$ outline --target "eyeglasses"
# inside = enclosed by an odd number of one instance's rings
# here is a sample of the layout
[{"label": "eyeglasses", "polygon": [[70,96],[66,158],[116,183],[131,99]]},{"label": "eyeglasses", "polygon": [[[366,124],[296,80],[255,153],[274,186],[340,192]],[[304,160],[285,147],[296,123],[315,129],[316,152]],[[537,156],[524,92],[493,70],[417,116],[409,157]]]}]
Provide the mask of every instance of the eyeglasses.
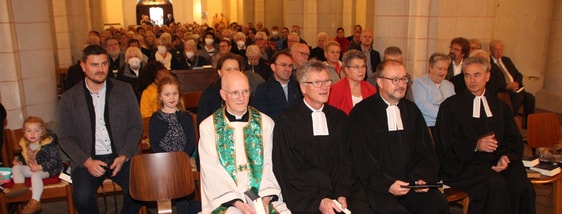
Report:
[{"label": "eyeglasses", "polygon": [[409,82],[409,78],[408,76],[405,76],[400,78],[395,78],[381,77],[377,77],[380,78],[390,80],[391,80],[391,81],[394,85],[398,85],[400,82],[401,81],[405,83],[408,83]]},{"label": "eyeglasses", "polygon": [[348,68],[357,70],[362,69],[366,69],[367,67],[367,65],[357,65],[353,66],[347,66]]},{"label": "eyeglasses", "polygon": [[307,57],[311,56],[310,55],[310,54],[305,52],[299,51],[295,51],[295,52]]},{"label": "eyeglasses", "polygon": [[318,81],[304,82],[301,83],[310,84],[314,87],[317,88],[319,88],[323,86],[330,86],[332,81],[333,80],[326,80],[322,81],[316,80]]},{"label": "eyeglasses", "polygon": [[250,90],[249,89],[245,89],[240,91],[234,91],[230,92],[224,89],[220,89],[224,91],[231,96],[231,97],[236,98],[240,97],[241,95],[244,96],[244,97],[249,95],[250,94]]}]

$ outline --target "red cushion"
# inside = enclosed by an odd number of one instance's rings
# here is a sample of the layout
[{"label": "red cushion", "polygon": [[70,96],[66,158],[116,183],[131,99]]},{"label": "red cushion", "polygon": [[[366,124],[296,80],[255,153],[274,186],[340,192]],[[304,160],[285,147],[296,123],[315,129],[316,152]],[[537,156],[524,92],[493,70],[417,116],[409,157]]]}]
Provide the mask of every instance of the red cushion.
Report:
[{"label": "red cushion", "polygon": [[[56,184],[60,182],[59,174],[56,174],[56,175],[43,179],[43,184],[46,185],[52,184]],[[10,188],[14,186],[15,184],[12,178],[10,181],[10,182],[4,184],[3,186],[6,188]],[[31,178],[25,178],[25,182],[24,182],[26,186],[31,187]]]}]

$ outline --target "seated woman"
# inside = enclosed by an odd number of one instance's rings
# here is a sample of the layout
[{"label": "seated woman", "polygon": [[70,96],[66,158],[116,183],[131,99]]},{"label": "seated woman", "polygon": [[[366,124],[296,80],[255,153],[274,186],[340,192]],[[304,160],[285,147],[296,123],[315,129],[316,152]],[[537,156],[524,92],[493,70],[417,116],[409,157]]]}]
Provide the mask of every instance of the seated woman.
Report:
[{"label": "seated woman", "polygon": [[190,70],[195,68],[196,67],[201,67],[205,65],[209,64],[204,57],[201,56],[197,54],[198,50],[197,49],[197,45],[194,40],[187,40],[183,45],[183,53],[175,58],[176,59],[172,59],[171,65],[171,69],[174,70]]},{"label": "seated woman", "polygon": [[156,40],[157,50],[155,54],[154,55],[155,60],[161,62],[166,68],[170,70],[171,68],[171,62],[173,57],[171,53],[167,50],[170,45],[167,40],[157,39]]},{"label": "seated woman", "polygon": [[427,74],[414,80],[412,86],[413,98],[415,103],[421,111],[428,127],[433,131],[435,125],[436,119],[440,104],[447,98],[455,94],[453,83],[445,79],[451,60],[448,55],[441,53],[433,53],[429,59],[429,70]]},{"label": "seated woman", "polygon": [[125,53],[125,60],[126,64],[121,67],[116,75],[116,79],[129,83],[132,87],[134,91],[137,95],[137,98],[140,98],[140,90],[139,92],[137,81],[139,77],[143,67],[145,66],[145,62],[142,59],[143,55],[140,49],[136,47],[128,47]]},{"label": "seated woman", "polygon": [[157,61],[153,61],[148,63],[143,69],[139,78],[138,85],[139,89],[142,93],[140,97],[140,109],[142,118],[151,117],[154,112],[158,111],[158,88],[157,83],[164,77],[171,73],[165,68],[163,64]]},{"label": "seated woman", "polygon": [[332,80],[332,84],[334,84],[344,77],[346,76],[346,74],[341,72],[342,70],[342,63],[343,62],[339,61],[341,50],[341,49],[338,42],[333,41],[331,41],[325,44],[324,53],[326,59],[327,60],[323,62],[327,65],[330,78]]},{"label": "seated woman", "polygon": [[310,59],[315,59],[319,61],[326,61],[325,53],[325,49],[324,49],[329,37],[327,33],[325,32],[320,32],[317,36],[317,47],[313,48],[310,52]]},{"label": "seated woman", "polygon": [[247,47],[246,52],[245,51],[248,64],[246,66],[247,73],[249,72],[259,74],[264,80],[268,80],[272,75],[273,74],[271,69],[267,62],[262,58],[261,57],[261,51],[259,47],[255,45],[251,45]]},{"label": "seated woman", "polygon": [[343,61],[343,66],[346,76],[337,83],[332,85],[328,101],[329,104],[343,111],[348,115],[356,104],[368,97],[376,93],[376,89],[364,80],[366,73],[366,57],[360,50],[350,50],[345,53],[342,59]]},{"label": "seated woman", "polygon": [[211,62],[213,56],[218,53],[218,48],[215,44],[215,34],[209,31],[205,33],[204,42],[204,44],[202,48],[201,48],[197,51],[197,55],[198,55],[204,58],[206,62]]}]

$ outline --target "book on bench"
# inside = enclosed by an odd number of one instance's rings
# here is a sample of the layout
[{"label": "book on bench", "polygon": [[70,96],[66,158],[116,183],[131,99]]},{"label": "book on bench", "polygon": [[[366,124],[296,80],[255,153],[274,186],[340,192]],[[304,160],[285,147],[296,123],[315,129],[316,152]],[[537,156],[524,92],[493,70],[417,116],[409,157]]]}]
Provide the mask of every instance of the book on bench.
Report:
[{"label": "book on bench", "polygon": [[71,173],[71,169],[69,165],[68,168],[67,166],[64,170],[63,169],[59,175],[59,177],[60,179],[65,181],[71,184],[72,184]]},{"label": "book on bench", "polygon": [[528,178],[539,178],[541,177],[541,173],[539,173],[539,172],[528,169],[526,169],[527,177]]},{"label": "book on bench", "polygon": [[554,164],[549,162],[540,162],[539,164],[529,168],[532,169],[530,170],[536,171],[542,174],[543,175],[549,176],[553,176],[559,174],[561,171],[560,167],[555,162]]},{"label": "book on bench", "polygon": [[536,165],[540,162],[538,157],[534,156],[524,156],[523,155],[522,160],[524,167],[531,167]]}]

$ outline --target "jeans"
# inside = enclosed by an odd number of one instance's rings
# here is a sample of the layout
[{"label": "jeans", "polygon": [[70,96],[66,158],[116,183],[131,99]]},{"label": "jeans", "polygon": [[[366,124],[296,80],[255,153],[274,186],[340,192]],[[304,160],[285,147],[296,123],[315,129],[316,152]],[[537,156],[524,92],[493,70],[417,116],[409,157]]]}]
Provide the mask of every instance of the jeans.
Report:
[{"label": "jeans", "polygon": [[[73,182],[73,198],[77,211],[82,214],[92,213],[93,214],[99,214],[99,210],[97,204],[97,190],[100,186],[107,176],[95,177],[91,175],[85,167],[80,167],[72,169],[72,173],[71,177]],[[129,191],[129,180],[130,162],[126,161],[123,165],[120,171],[113,177],[108,177],[111,179],[119,185],[120,185],[123,190],[123,207],[121,211],[122,214],[131,213],[137,214],[141,207],[142,203],[131,198]],[[102,160],[110,165],[116,156],[106,155],[102,155],[92,158],[98,160]]]}]

